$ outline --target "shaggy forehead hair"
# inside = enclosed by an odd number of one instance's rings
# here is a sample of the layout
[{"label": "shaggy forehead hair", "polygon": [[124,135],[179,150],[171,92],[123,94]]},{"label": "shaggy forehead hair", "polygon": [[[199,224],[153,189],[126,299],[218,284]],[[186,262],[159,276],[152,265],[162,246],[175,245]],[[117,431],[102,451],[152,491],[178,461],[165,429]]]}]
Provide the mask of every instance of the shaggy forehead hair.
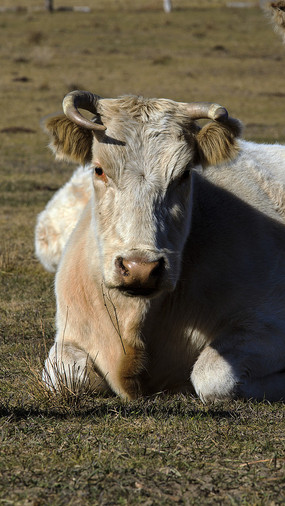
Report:
[{"label": "shaggy forehead hair", "polygon": [[115,99],[102,99],[99,103],[98,112],[103,123],[107,128],[107,134],[102,141],[94,145],[94,156],[98,156],[102,165],[106,168],[118,172],[130,170],[141,176],[157,176],[157,170],[162,169],[165,179],[171,179],[175,172],[182,168],[188,163],[191,156],[191,147],[195,141],[194,134],[199,131],[199,127],[173,101],[164,99],[147,99],[135,96],[128,96]]},{"label": "shaggy forehead hair", "polygon": [[114,99],[101,99],[98,103],[98,112],[106,121],[111,120],[117,123],[122,123],[128,126],[131,119],[142,124],[148,124],[148,126],[157,126],[156,130],[160,130],[164,127],[165,133],[172,131],[174,135],[176,130],[177,135],[183,125],[188,128],[190,125],[194,126],[188,115],[183,111],[183,107],[178,106],[177,102],[166,99],[156,99],[146,98],[139,96],[128,95]]}]

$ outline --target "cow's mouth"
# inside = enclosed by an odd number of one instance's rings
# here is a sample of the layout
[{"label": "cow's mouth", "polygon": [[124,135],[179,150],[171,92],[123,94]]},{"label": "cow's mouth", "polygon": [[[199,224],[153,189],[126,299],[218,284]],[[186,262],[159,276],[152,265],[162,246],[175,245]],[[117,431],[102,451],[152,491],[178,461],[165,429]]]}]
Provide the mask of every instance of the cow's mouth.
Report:
[{"label": "cow's mouth", "polygon": [[149,288],[141,286],[137,286],[137,287],[133,286],[131,287],[121,286],[117,288],[119,288],[120,292],[127,296],[132,297],[152,298],[156,296],[160,293],[160,290],[156,288]]}]

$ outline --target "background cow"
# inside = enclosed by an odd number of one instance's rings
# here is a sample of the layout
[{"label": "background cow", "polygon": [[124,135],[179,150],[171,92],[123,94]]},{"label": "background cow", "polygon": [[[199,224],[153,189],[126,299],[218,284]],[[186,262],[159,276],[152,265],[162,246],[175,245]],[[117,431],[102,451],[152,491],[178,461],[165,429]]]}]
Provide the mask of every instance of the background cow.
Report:
[{"label": "background cow", "polygon": [[285,1],[281,0],[275,1],[261,0],[261,5],[264,9],[266,13],[270,16],[275,30],[282,38],[285,44]]}]

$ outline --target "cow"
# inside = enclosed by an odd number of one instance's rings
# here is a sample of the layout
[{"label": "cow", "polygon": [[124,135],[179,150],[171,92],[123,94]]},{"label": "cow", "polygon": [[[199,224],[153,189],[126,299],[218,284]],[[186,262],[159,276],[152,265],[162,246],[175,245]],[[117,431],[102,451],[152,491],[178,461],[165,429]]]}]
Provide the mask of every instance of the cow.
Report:
[{"label": "cow", "polygon": [[[57,158],[74,161],[81,164],[71,179],[55,196],[39,216],[36,228],[36,248],[38,256],[50,270],[56,269],[55,289],[57,302],[56,337],[44,366],[43,379],[48,388],[57,391],[62,383],[72,390],[72,385],[85,384],[95,392],[111,391],[128,400],[165,391],[197,394],[203,402],[237,398],[281,400],[285,394],[285,146],[257,144],[240,139],[241,125],[217,104],[176,102],[171,100],[126,96],[115,99],[104,99],[90,92],[77,90],[68,94],[63,101],[64,114],[47,120],[46,127],[51,139],[51,147]],[[92,112],[94,119],[88,119],[78,109]],[[209,121],[200,127],[198,120],[203,118]]]},{"label": "cow", "polygon": [[270,18],[276,32],[282,37],[283,43],[285,43],[285,0],[270,1],[266,0],[261,0],[261,6],[265,12]]}]

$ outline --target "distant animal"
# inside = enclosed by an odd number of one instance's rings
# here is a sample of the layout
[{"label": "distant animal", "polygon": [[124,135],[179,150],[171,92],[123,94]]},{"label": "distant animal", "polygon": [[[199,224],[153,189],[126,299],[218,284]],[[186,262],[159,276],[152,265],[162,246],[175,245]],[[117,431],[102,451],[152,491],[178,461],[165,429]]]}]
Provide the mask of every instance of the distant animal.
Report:
[{"label": "distant animal", "polygon": [[[38,218],[36,229],[36,252],[45,267],[51,270],[57,269],[55,287],[57,301],[56,338],[45,364],[43,378],[48,388],[57,389],[62,381],[68,388],[87,379],[93,391],[111,390],[126,400],[163,391],[196,393],[204,402],[237,397],[276,400],[284,399],[285,392],[285,146],[257,144],[238,139],[241,131],[240,123],[229,116],[224,108],[216,104],[175,102],[167,99],[149,99],[133,96],[105,99],[86,91],[73,91],[66,96],[63,103],[64,115],[49,119],[46,126],[51,138],[51,147],[57,158],[76,161],[81,164],[69,182],[58,191]],[[95,116],[92,120],[85,118],[78,109],[88,110]],[[201,127],[196,121],[207,117],[209,122]]]},{"label": "distant animal", "polygon": [[273,25],[275,30],[282,38],[285,44],[285,0],[270,1],[266,0],[260,0],[261,5],[266,13],[270,16]]}]

